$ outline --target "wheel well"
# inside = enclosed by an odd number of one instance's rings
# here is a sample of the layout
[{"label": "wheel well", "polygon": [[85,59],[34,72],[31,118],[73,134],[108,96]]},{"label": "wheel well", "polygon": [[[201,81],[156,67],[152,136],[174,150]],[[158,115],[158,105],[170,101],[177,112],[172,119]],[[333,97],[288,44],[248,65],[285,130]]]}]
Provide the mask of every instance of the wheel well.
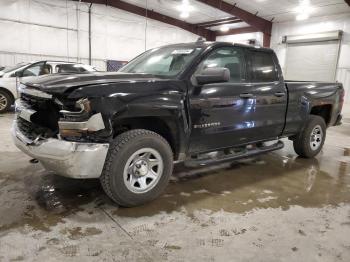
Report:
[{"label": "wheel well", "polygon": [[331,119],[332,105],[328,105],[330,104],[326,105],[316,106],[312,107],[310,114],[315,115],[322,117],[327,125],[329,124]]},{"label": "wheel well", "polygon": [[0,87],[0,91],[2,91],[9,95],[9,96],[11,100],[11,105],[15,100],[15,99],[12,93],[8,90],[2,87]]},{"label": "wheel well", "polygon": [[177,159],[178,150],[179,146],[176,142],[175,135],[174,131],[176,127],[172,125],[171,120],[166,118],[152,117],[135,117],[137,118],[132,118],[118,119],[113,126],[113,138],[129,130],[136,129],[144,129],[152,131],[162,136],[168,142],[172,149],[174,153],[175,159]]}]

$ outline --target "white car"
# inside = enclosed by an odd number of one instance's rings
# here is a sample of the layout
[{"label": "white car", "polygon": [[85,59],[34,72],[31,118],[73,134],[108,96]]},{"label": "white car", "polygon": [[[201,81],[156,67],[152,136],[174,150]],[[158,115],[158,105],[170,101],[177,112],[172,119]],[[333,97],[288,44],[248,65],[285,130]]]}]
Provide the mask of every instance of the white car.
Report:
[{"label": "white car", "polygon": [[17,85],[28,78],[47,74],[60,73],[77,73],[92,72],[97,71],[93,66],[77,63],[68,62],[52,61],[36,61],[38,62],[25,63],[21,63],[16,65],[12,67],[7,67],[0,72],[0,113],[8,111],[11,106],[17,98]]}]

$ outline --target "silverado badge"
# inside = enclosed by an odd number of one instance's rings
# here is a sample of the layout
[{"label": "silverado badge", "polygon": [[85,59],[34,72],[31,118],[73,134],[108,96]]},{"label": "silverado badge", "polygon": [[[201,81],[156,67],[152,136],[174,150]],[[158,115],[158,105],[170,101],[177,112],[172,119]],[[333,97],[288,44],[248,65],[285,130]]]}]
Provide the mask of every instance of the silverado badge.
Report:
[{"label": "silverado badge", "polygon": [[213,122],[211,123],[207,123],[195,125],[194,126],[195,129],[201,128],[205,128],[219,126],[222,124],[219,122]]}]

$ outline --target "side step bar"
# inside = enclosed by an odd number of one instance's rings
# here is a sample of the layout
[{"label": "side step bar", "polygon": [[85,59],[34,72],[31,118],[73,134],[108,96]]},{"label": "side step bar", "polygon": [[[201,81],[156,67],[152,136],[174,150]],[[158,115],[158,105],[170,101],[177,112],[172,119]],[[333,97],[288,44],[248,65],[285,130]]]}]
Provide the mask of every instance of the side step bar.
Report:
[{"label": "side step bar", "polygon": [[204,157],[196,159],[192,159],[186,160],[184,164],[187,166],[192,167],[202,166],[221,163],[226,162],[232,161],[244,158],[253,156],[272,151],[281,149],[284,147],[284,143],[281,141],[277,141],[276,143],[271,145],[259,147],[251,149],[247,149],[242,152],[230,154],[228,154],[218,157]]}]

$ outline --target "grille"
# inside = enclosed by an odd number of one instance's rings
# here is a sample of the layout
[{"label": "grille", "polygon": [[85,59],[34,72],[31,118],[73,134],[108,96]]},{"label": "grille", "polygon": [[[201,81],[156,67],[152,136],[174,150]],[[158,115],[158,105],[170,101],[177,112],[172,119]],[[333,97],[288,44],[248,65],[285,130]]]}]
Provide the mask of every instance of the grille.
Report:
[{"label": "grille", "polygon": [[17,117],[17,126],[22,133],[28,138],[32,140],[34,140],[39,136],[42,138],[48,138],[53,137],[55,132],[52,130],[46,127],[35,124],[36,123],[29,122],[25,120],[20,117]]},{"label": "grille", "polygon": [[21,99],[23,104],[27,107],[36,111],[31,117],[30,122],[25,120],[20,117],[17,117],[17,124],[20,131],[28,138],[33,140],[37,138],[39,135],[44,138],[48,138],[54,136],[58,131],[59,107],[54,103],[52,99],[43,97],[36,96],[31,94],[21,93]]},{"label": "grille", "polygon": [[49,108],[52,101],[46,98],[42,98],[34,96],[29,95],[24,93],[21,93],[21,99],[28,105],[32,108],[36,110],[45,110]]},{"label": "grille", "polygon": [[40,134],[38,128],[38,126],[33,123],[27,121],[19,117],[17,117],[17,125],[20,131],[28,138],[32,140],[36,139]]}]

